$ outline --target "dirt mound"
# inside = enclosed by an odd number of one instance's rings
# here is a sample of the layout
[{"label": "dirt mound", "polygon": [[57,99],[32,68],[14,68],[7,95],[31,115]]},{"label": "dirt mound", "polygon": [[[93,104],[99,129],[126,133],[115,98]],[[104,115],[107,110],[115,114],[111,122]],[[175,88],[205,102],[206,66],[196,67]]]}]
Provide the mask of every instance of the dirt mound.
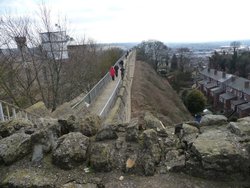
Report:
[{"label": "dirt mound", "polygon": [[152,113],[162,120],[165,125],[170,125],[192,119],[190,114],[176,93],[165,78],[159,76],[152,68],[149,64],[140,61],[136,61],[135,65],[135,69],[133,82],[132,87],[132,105],[131,110],[132,112],[131,117],[143,117],[145,112],[148,111]]}]

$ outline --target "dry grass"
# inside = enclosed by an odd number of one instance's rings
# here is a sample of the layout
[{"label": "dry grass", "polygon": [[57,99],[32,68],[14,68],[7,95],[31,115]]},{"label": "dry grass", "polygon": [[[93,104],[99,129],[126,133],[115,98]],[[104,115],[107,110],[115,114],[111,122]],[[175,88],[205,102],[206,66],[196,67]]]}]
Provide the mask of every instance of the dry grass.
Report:
[{"label": "dry grass", "polygon": [[190,114],[183,104],[181,100],[165,78],[160,77],[148,64],[140,61],[137,61],[135,65],[135,70],[132,88],[132,117],[141,117],[144,115],[145,111],[149,111],[161,119],[165,125],[169,125],[182,122],[188,120],[192,118]]}]

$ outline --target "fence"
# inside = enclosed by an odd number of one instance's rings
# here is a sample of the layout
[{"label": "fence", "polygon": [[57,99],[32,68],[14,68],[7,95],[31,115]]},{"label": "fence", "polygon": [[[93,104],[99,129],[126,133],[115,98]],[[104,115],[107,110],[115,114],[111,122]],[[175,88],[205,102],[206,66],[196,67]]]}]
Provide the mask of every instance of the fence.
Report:
[{"label": "fence", "polygon": [[118,94],[121,83],[121,78],[119,78],[119,81],[118,81],[114,90],[108,100],[104,107],[100,113],[99,116],[104,117],[106,117],[108,113],[112,107]]},{"label": "fence", "polygon": [[40,118],[39,116],[28,112],[27,111],[20,108],[16,106],[0,100],[0,121],[6,121],[17,118],[24,118],[29,120],[35,123],[36,119]]},{"label": "fence", "polygon": [[[80,106],[79,105],[84,103],[84,106],[88,106],[91,105],[91,104],[102,91],[105,87],[111,80],[111,78],[109,74],[109,72],[107,72],[105,76],[88,92],[79,102],[72,106],[72,110]],[[119,64],[120,61],[123,60],[126,54],[124,54],[114,65],[114,66]]]}]

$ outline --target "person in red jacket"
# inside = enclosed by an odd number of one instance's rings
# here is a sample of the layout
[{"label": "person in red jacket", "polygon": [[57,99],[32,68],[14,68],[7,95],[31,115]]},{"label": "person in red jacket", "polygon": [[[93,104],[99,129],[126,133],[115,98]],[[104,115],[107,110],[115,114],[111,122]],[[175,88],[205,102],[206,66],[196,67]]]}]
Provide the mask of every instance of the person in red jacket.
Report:
[{"label": "person in red jacket", "polygon": [[113,66],[112,65],[109,71],[110,75],[111,76],[113,81],[115,80],[115,74],[116,72]]}]

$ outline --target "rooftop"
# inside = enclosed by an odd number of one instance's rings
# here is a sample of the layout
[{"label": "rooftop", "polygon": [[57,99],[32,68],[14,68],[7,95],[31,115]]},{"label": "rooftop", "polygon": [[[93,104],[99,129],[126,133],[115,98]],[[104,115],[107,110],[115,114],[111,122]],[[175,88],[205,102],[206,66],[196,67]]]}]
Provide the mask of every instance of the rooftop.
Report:
[{"label": "rooftop", "polygon": [[232,99],[231,104],[236,105],[240,105],[241,104],[248,103],[246,101],[241,99],[242,100],[233,100]]},{"label": "rooftop", "polygon": [[[227,84],[230,88],[231,87],[235,89],[243,92],[249,95],[250,95],[250,80],[240,77],[236,77],[233,82],[232,80]],[[248,85],[248,87],[245,87],[245,83],[248,82],[249,82]]]},{"label": "rooftop", "polygon": [[224,93],[219,96],[226,100],[230,100],[236,97],[236,96],[230,93]]},{"label": "rooftop", "polygon": [[207,69],[202,69],[204,70],[200,71],[200,74],[204,75],[215,80],[220,82],[224,82],[231,78],[233,76],[230,74],[228,74],[224,72],[216,70],[217,69],[213,69],[205,68]]},{"label": "rooftop", "polygon": [[217,85],[216,83],[215,83],[209,83],[204,86],[208,89],[210,89],[218,86]]},{"label": "rooftop", "polygon": [[216,88],[212,88],[211,91],[212,92],[215,94],[218,94],[223,92],[224,90],[223,89],[219,87],[214,87]]},{"label": "rooftop", "polygon": [[237,107],[241,110],[243,110],[250,109],[250,103],[244,103],[246,104],[242,104]]}]

